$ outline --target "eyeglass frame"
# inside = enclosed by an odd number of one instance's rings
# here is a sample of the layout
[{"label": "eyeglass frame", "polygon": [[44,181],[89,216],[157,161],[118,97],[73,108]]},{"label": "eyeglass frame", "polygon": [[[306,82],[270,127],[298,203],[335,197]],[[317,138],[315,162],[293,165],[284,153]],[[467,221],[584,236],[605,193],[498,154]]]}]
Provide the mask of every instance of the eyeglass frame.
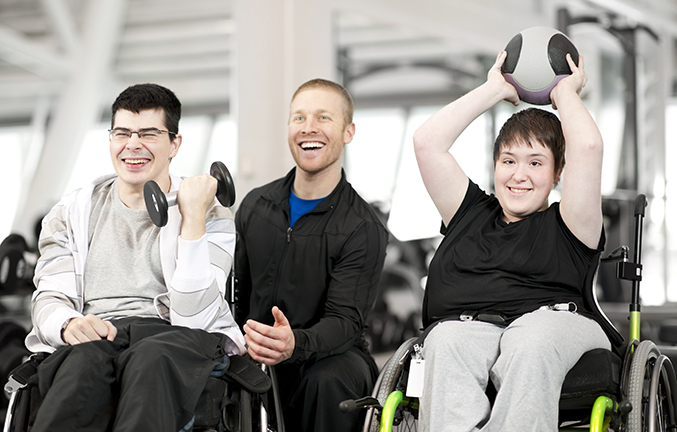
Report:
[{"label": "eyeglass frame", "polygon": [[167,130],[163,130],[155,128],[145,128],[138,131],[132,131],[128,129],[124,128],[113,128],[109,129],[108,128],[109,138],[112,139],[112,135],[114,130],[129,131],[130,135],[127,139],[127,141],[132,138],[133,134],[137,134],[139,141],[142,141],[141,133],[145,132],[149,132],[154,131],[152,132],[167,133],[170,137],[173,141],[172,134],[175,138],[178,133],[172,132]]}]

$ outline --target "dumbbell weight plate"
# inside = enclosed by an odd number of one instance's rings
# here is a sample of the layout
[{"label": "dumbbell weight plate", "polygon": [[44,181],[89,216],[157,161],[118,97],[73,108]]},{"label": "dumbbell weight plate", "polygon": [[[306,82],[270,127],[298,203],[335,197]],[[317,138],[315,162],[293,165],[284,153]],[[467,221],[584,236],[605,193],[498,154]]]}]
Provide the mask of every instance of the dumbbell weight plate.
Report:
[{"label": "dumbbell weight plate", "polygon": [[25,238],[21,235],[13,233],[7,236],[0,244],[0,292],[7,294],[14,291],[20,280],[25,276],[26,264],[23,254],[28,248]]},{"label": "dumbbell weight plate", "polygon": [[3,245],[0,248],[0,293],[5,294],[9,294],[15,290],[20,280],[24,277],[26,266],[24,259],[23,253],[19,248]]},{"label": "dumbbell weight plate", "polygon": [[161,227],[165,226],[168,221],[168,205],[166,197],[164,193],[156,182],[151,180],[144,184],[144,199],[148,213],[151,219],[156,226]]},{"label": "dumbbell weight plate", "polygon": [[27,243],[25,239],[22,235],[18,234],[9,234],[0,244],[0,246],[10,246],[18,249],[22,251],[27,251],[28,247]]},{"label": "dumbbell weight plate", "polygon": [[231,207],[235,201],[235,186],[232,177],[227,168],[222,162],[218,161],[211,164],[210,173],[217,181],[218,185],[216,196],[219,202],[226,207]]}]

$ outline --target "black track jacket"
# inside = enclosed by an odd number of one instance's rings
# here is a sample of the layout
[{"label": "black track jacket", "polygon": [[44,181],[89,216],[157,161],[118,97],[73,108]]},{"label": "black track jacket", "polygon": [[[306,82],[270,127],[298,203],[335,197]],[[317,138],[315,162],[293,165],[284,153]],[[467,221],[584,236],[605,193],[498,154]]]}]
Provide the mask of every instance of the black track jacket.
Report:
[{"label": "black track jacket", "polygon": [[271,326],[274,322],[271,309],[275,304],[287,316],[294,333],[296,347],[288,362],[300,362],[319,359],[344,352],[354,345],[366,351],[364,332],[366,317],[374,303],[385,258],[388,232],[372,208],[361,198],[347,181],[343,171],[339,185],[315,209],[299,218],[290,229],[290,211],[288,202],[295,175],[295,168],[286,176],[250,192],[241,203],[235,219],[238,236],[236,251],[236,274],[239,281],[240,312],[237,319],[242,326],[248,317]]}]

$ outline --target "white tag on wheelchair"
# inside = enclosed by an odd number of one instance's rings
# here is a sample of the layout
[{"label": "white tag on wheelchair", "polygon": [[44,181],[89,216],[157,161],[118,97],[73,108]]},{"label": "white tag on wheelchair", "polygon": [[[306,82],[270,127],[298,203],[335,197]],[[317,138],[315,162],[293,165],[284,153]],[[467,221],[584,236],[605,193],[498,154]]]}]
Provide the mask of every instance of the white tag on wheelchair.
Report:
[{"label": "white tag on wheelchair", "polygon": [[424,369],[425,359],[412,359],[410,363],[409,373],[407,385],[406,390],[406,397],[415,397],[417,398],[422,396],[423,385],[424,377]]}]

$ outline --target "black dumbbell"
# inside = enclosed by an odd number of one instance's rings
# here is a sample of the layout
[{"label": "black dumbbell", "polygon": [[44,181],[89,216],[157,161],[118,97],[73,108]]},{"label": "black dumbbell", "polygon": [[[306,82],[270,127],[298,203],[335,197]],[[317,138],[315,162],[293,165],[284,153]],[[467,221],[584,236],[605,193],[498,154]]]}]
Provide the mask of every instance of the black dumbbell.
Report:
[{"label": "black dumbbell", "polygon": [[[151,180],[144,184],[144,198],[147,210],[154,224],[159,227],[165,226],[168,221],[168,208],[177,203],[177,192],[173,191],[165,195],[157,183]],[[218,184],[217,188],[216,197],[221,204],[226,207],[232,206],[235,201],[235,187],[232,177],[225,165],[221,162],[217,161],[212,164],[210,170],[210,175],[216,179]]]},{"label": "black dumbbell", "polygon": [[23,236],[16,234],[10,234],[0,244],[0,294],[9,294],[15,291],[20,287],[32,285],[31,280],[33,273],[35,262],[37,258],[34,253],[28,251],[28,246]]}]

